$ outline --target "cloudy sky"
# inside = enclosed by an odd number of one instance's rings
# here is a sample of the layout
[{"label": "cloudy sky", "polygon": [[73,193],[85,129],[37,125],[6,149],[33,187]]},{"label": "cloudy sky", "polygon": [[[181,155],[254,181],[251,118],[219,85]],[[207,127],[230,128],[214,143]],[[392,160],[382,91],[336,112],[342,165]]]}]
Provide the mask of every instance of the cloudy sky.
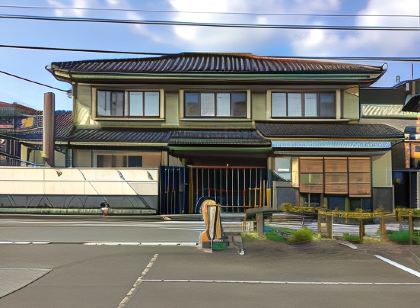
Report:
[{"label": "cloudy sky", "polygon": [[[0,44],[51,46],[73,48],[127,50],[159,52],[208,51],[247,52],[263,55],[311,56],[420,56],[420,32],[356,31],[255,29],[237,29],[178,26],[155,26],[34,21],[0,19]],[[420,19],[403,17],[327,17],[213,14],[208,12],[295,13],[354,14],[395,14],[419,15],[419,0],[230,0],[50,0],[26,1],[0,0],[0,5],[48,6],[54,9],[23,9],[0,8],[0,14],[25,14],[36,15],[109,18],[241,23],[276,24],[354,25],[359,26],[406,26],[419,27]],[[66,52],[19,50],[0,48],[0,70],[6,71],[65,89],[70,88],[68,84],[57,81],[45,70],[45,66],[54,61],[64,61],[116,57],[124,57],[124,55]],[[0,74],[0,101],[19,102],[37,108],[42,106],[43,95],[48,89],[5,76]],[[412,63],[388,63],[388,72],[375,86],[393,86],[397,75],[403,80],[412,78]],[[65,7],[70,8],[118,8],[152,10],[165,12],[93,11],[74,9],[61,9]],[[71,101],[64,93],[56,92],[56,109],[72,109]],[[414,78],[420,78],[420,64],[414,64]],[[368,64],[382,65],[383,61],[375,61]],[[204,13],[187,13],[192,11]]]}]

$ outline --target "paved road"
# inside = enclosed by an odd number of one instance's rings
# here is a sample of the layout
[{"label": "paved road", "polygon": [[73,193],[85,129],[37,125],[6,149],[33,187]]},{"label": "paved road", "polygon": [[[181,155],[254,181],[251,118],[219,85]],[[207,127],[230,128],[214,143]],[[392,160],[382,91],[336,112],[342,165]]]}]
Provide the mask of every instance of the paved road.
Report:
[{"label": "paved road", "polygon": [[[209,254],[192,247],[130,246],[130,242],[174,242],[195,243],[203,226],[202,222],[140,221],[134,219],[82,218],[51,218],[47,219],[2,217],[0,221],[0,263],[5,279],[0,279],[0,289],[22,288],[0,299],[0,307],[148,307],[242,307],[370,307],[418,307],[420,286],[420,246],[398,246],[394,244],[374,245],[358,245],[357,251],[328,240],[301,246],[293,246],[282,243],[257,241],[245,243],[246,256],[239,256],[235,249]],[[89,246],[78,243],[89,242],[113,241],[128,244],[119,246]],[[227,230],[239,230],[239,222],[232,222],[224,225]],[[385,262],[374,255],[378,255],[400,264],[400,268]],[[47,274],[37,277],[31,274],[36,269],[44,269]],[[28,244],[34,241],[57,242],[49,245]],[[19,269],[22,278],[9,276],[13,270]],[[11,240],[27,244],[23,245],[3,244]],[[415,274],[407,272],[403,265],[413,270]]]},{"label": "paved road", "polygon": [[[121,219],[108,217],[92,219],[80,218],[68,219],[70,218],[51,218],[47,219],[31,218],[10,218],[4,217],[0,219],[0,242],[15,241],[35,241],[75,243],[84,242],[197,242],[200,232],[204,230],[204,225],[202,221],[141,221],[134,218],[128,219]],[[225,222],[224,227],[226,231],[240,231],[240,221]]]},{"label": "paved road", "polygon": [[[399,257],[397,261],[419,271],[420,263],[414,260],[420,253],[419,247],[397,246],[382,247],[368,246],[355,250],[339,245],[334,241],[323,241],[319,243],[293,247],[283,243],[247,242],[247,254],[241,257],[233,250],[209,254],[200,251],[195,248],[175,247],[88,246],[75,244],[27,245],[0,245],[0,262],[4,268],[51,268],[50,272],[38,280],[18,291],[0,299],[0,307],[103,307],[183,307],[187,308],[204,307],[363,307],[418,307],[420,288],[420,278],[379,260],[374,254],[386,252],[389,258]],[[120,305],[123,300],[127,305]],[[414,255],[409,254],[408,248]]]}]

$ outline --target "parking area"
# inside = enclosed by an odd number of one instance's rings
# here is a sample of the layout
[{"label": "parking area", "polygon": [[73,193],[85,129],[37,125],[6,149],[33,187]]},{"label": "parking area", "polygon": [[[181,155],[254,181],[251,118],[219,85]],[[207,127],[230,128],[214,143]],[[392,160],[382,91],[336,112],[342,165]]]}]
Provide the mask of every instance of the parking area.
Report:
[{"label": "parking area", "polygon": [[327,241],[301,246],[291,246],[283,243],[257,242],[246,243],[247,254],[240,257],[234,249],[213,253],[205,253],[192,247],[91,246],[72,244],[28,245],[0,245],[1,268],[39,268],[52,269],[49,273],[21,289],[0,299],[0,307],[199,307],[270,307],[274,306],[289,307],[391,307],[418,307],[420,287],[420,278],[379,259],[375,255],[382,255],[416,271],[420,271],[420,248],[405,246],[361,246],[356,251],[332,241]]}]

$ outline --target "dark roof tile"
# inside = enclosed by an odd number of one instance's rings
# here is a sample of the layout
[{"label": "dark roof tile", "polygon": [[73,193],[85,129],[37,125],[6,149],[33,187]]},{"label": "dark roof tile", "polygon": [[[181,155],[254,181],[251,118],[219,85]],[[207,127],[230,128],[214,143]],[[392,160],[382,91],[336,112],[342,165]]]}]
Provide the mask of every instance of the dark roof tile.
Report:
[{"label": "dark roof tile", "polygon": [[334,123],[272,123],[262,122],[256,124],[256,128],[263,136],[271,138],[358,138],[375,139],[398,138],[403,138],[403,133],[400,131],[390,126],[383,124],[356,124]]},{"label": "dark roof tile", "polygon": [[270,146],[271,142],[265,139],[254,130],[192,130],[150,129],[128,128],[123,129],[119,128],[104,128],[100,129],[77,129],[73,131],[68,140],[72,142],[116,142],[139,143],[167,143],[170,145],[257,145],[265,145]]},{"label": "dark roof tile", "polygon": [[52,70],[60,70],[83,73],[370,73],[381,73],[385,70],[382,67],[338,62],[291,58],[284,58],[264,56],[259,56],[251,54],[213,53],[181,53],[177,54],[157,57],[97,60],[89,60],[62,62],[53,62],[51,65]]},{"label": "dark roof tile", "polygon": [[174,131],[168,145],[171,145],[243,145],[265,145],[270,146],[271,142],[261,136],[254,130],[184,130]]}]

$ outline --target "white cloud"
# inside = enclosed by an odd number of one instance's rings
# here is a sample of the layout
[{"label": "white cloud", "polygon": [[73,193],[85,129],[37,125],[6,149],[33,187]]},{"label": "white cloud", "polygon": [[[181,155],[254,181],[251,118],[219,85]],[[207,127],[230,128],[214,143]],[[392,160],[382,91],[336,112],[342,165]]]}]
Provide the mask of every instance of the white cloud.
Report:
[{"label": "white cloud", "polygon": [[87,11],[86,10],[78,9],[60,9],[65,7],[72,8],[87,8],[90,6],[94,6],[96,1],[82,0],[72,0],[67,6],[64,2],[56,0],[48,0],[48,4],[53,7],[55,7],[54,14],[59,17],[63,16],[67,16],[84,17]]},{"label": "white cloud", "polygon": [[[162,38],[154,31],[145,25],[137,24],[133,24],[129,26],[135,31],[135,32],[151,39],[155,42],[157,43],[161,43],[162,42]],[[120,8],[131,9],[130,3],[128,1],[124,0],[106,0],[107,5],[111,8]],[[136,12],[130,11],[125,11],[124,14],[125,19],[130,20],[139,20],[144,19],[142,15]]]},{"label": "white cloud", "polygon": [[[281,24],[305,23],[307,18],[299,16],[242,15],[211,14],[208,12],[237,12],[268,13],[313,12],[317,10],[324,12],[330,12],[338,10],[340,6],[340,0],[316,0],[312,1],[296,0],[291,1],[283,0],[252,0],[254,1],[232,0],[194,1],[182,0],[167,0],[174,10],[180,11],[171,18],[180,21],[205,22],[218,23],[216,22],[233,23]],[[245,50],[254,49],[262,44],[268,44],[275,46],[290,39],[285,31],[273,29],[252,29],[196,27],[186,26],[174,26],[172,31],[181,42],[182,46],[193,49],[214,50],[222,50],[227,51],[240,49]],[[185,11],[204,12],[203,14],[192,14]]]},{"label": "white cloud", "polygon": [[[350,32],[326,30],[311,30],[306,33],[301,33],[291,38],[291,45],[295,53],[301,55],[320,55],[324,56],[333,55],[364,55],[368,54],[383,55],[415,55],[420,48],[420,35],[416,32],[388,31],[366,31]],[[366,15],[373,14],[413,14],[419,11],[419,4],[417,0],[384,1],[380,0],[369,0],[365,8],[357,13]],[[417,18],[403,18],[372,16],[358,16],[355,20],[355,26],[417,26]]]}]

